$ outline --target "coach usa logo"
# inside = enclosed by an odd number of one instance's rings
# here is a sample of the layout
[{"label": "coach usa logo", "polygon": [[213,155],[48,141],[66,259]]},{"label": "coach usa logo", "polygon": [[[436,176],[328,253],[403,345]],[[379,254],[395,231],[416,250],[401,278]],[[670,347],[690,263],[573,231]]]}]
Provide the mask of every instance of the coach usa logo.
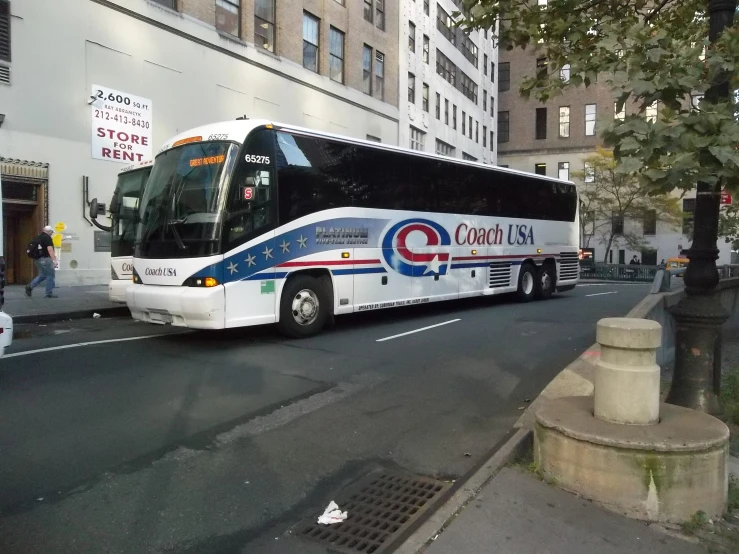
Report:
[{"label": "coach usa logo", "polygon": [[451,245],[450,235],[443,227],[432,221],[424,219],[408,219],[400,222],[392,226],[386,233],[382,242],[383,256],[388,265],[400,274],[411,277],[432,276],[436,274],[445,275],[449,269],[450,253],[440,251]]}]

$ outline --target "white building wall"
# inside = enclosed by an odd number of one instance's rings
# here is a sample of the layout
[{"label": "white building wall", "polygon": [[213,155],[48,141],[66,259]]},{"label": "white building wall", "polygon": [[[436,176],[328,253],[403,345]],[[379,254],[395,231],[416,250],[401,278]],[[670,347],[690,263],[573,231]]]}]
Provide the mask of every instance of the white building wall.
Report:
[{"label": "white building wall", "polygon": [[[400,12],[399,101],[399,145],[410,148],[410,126],[425,132],[424,151],[432,153],[436,151],[436,138],[455,148],[455,157],[462,158],[464,152],[475,158],[481,163],[496,164],[497,141],[490,145],[490,130],[495,131],[495,121],[491,114],[490,100],[492,96],[497,107],[497,86],[491,73],[491,62],[495,64],[497,74],[497,49],[493,47],[492,34],[486,40],[483,32],[473,31],[470,36],[478,47],[478,64],[477,68],[465,58],[461,51],[444,37],[437,29],[437,1],[430,0],[429,15],[424,14],[424,0],[402,0]],[[474,103],[439,75],[436,70],[436,53],[438,47],[454,64],[478,84],[478,103]],[[416,102],[412,103],[408,101],[408,72],[416,76]],[[462,112],[473,118],[472,138],[462,133]],[[416,24],[415,53],[409,51],[409,22]],[[460,9],[450,0],[438,0],[438,4],[450,15]],[[424,113],[422,106],[423,83],[429,84],[429,111]],[[423,60],[423,35],[429,36],[430,41],[428,65]],[[436,92],[441,96],[440,118],[436,119]],[[449,100],[449,124],[445,124],[444,101]],[[457,129],[453,129],[453,105],[457,110]],[[479,138],[475,140],[474,121],[479,124]],[[488,58],[487,77],[484,73],[485,54]],[[487,96],[485,103],[487,109],[483,111],[483,95]],[[483,141],[483,129],[487,135]]]},{"label": "white building wall", "polygon": [[152,100],[153,154],[168,137],[197,125],[241,116],[262,117],[364,139],[369,134],[389,144],[398,144],[398,109],[311,72],[290,61],[263,52],[252,45],[224,38],[208,25],[142,0],[113,0],[115,4],[184,33],[184,37],[89,0],[24,0],[12,2],[12,44],[11,85],[0,85],[0,112],[6,115],[0,131],[0,157],[49,163],[49,223],[64,222],[73,238],[71,252],[63,252],[57,279],[60,285],[107,282],[110,274],[108,253],[93,252],[93,228],[83,218],[82,177],[89,176],[90,196],[108,204],[122,163],[91,159],[91,85],[100,85]]}]

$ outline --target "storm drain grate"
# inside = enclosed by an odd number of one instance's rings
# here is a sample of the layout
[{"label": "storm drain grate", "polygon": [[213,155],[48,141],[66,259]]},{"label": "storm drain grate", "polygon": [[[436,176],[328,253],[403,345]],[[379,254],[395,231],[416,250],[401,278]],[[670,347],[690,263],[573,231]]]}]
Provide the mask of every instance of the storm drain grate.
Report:
[{"label": "storm drain grate", "polygon": [[371,475],[337,497],[336,501],[342,511],[347,511],[347,518],[344,522],[327,526],[316,523],[317,516],[300,528],[299,536],[323,544],[338,552],[372,554],[381,554],[403,532],[438,500],[452,484],[432,479],[399,473],[382,473]]}]

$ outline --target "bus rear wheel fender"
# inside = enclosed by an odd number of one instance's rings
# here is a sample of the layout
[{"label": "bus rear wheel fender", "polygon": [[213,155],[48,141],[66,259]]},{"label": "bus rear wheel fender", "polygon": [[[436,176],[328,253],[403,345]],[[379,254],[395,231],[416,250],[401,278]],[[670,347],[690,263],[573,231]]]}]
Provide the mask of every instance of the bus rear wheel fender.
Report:
[{"label": "bus rear wheel fender", "polygon": [[557,273],[556,268],[556,262],[551,259],[546,259],[540,267],[537,268],[536,288],[535,295],[537,299],[547,299],[551,297],[555,290],[556,286],[556,277]]},{"label": "bus rear wheel fender", "polygon": [[537,269],[535,264],[531,260],[527,260],[522,263],[519,271],[518,280],[517,295],[520,302],[528,302],[534,299],[537,287]]},{"label": "bus rear wheel fender", "polygon": [[325,272],[312,272],[308,271],[295,273],[288,277],[281,293],[278,326],[279,330],[284,334],[293,338],[306,338],[318,334],[324,327],[333,311],[333,288],[330,276]]}]

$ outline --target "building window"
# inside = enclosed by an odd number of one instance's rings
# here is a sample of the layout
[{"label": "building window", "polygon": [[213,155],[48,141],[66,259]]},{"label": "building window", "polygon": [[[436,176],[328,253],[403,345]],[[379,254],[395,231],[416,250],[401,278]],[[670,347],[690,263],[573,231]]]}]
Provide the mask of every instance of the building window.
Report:
[{"label": "building window", "polygon": [[535,164],[535,174],[540,175],[546,176],[546,163],[539,163]]},{"label": "building window", "polygon": [[560,71],[560,76],[561,80],[565,82],[569,82],[570,78],[570,64],[565,64]]},{"label": "building window", "polygon": [[218,30],[234,36],[240,36],[240,0],[215,0],[215,25]]},{"label": "building window", "polygon": [[378,51],[375,54],[375,96],[381,100],[384,100],[384,54]]},{"label": "building window", "polygon": [[614,119],[622,122],[625,121],[625,103],[622,107],[620,111],[618,108],[618,103],[614,101]]},{"label": "building window", "polygon": [[547,138],[547,108],[536,108],[535,131],[535,136],[537,140],[543,140]]},{"label": "building window", "polygon": [[683,199],[683,217],[682,234],[688,236],[692,233],[696,200],[693,198],[691,199]]},{"label": "building window", "polygon": [[424,14],[428,16],[430,15],[430,4],[429,0],[424,0]]},{"label": "building window", "polygon": [[445,156],[454,157],[455,155],[455,148],[452,146],[438,139],[436,141],[436,151],[435,149],[436,154]]},{"label": "building window", "polygon": [[488,57],[485,53],[483,58],[484,60],[484,75],[487,76],[488,74]]},{"label": "building window", "polygon": [[452,29],[453,25],[453,21],[448,13],[437,3],[437,29],[451,43],[456,46],[456,35]]},{"label": "building window", "polygon": [[462,47],[461,51],[465,58],[476,68],[478,67],[478,48],[467,35],[463,35],[462,42]]},{"label": "building window", "polygon": [[457,128],[457,106],[455,105],[453,105],[453,129],[456,130]]},{"label": "building window", "polygon": [[411,73],[408,73],[408,83],[407,100],[411,103],[415,103],[415,75]]},{"label": "building window", "polygon": [[509,117],[510,111],[499,111],[498,114],[498,143],[507,143],[509,140],[509,129],[510,121]]},{"label": "building window", "polygon": [[271,52],[275,53],[275,0],[256,0],[255,5],[255,44]]},{"label": "building window", "polygon": [[444,109],[444,123],[449,126],[449,100],[445,98],[444,104],[445,102]]},{"label": "building window", "polygon": [[380,138],[368,134],[367,136],[366,134],[366,140],[370,141],[375,142],[381,143],[382,142]]},{"label": "building window", "polygon": [[344,33],[333,27],[330,27],[330,78],[333,80],[343,84],[344,80],[344,45],[345,37]]},{"label": "building window", "polygon": [[[156,3],[164,6],[173,10],[177,10],[176,0],[152,0]],[[0,0],[0,4],[4,3]],[[9,59],[5,61],[10,61]],[[1,8],[0,8],[1,11],[3,9]]]},{"label": "building window", "polygon": [[477,161],[477,158],[474,157],[464,152],[463,153],[463,160],[472,161]]},{"label": "building window", "polygon": [[569,138],[570,134],[570,107],[562,106],[559,109],[559,136],[562,138]]},{"label": "building window", "polygon": [[427,64],[429,64],[430,58],[430,40],[428,36],[424,35],[423,36],[423,62]]},{"label": "building window", "polygon": [[490,116],[493,117],[494,117],[495,105],[494,97],[491,94],[490,101]]},{"label": "building window", "polygon": [[381,30],[385,30],[385,0],[375,0],[375,8],[376,6],[375,15],[375,22],[377,27]]},{"label": "building window", "polygon": [[499,63],[498,73],[499,81],[499,91],[501,92],[510,90],[510,82],[511,78],[510,73],[510,62]]},{"label": "building window", "polygon": [[429,112],[429,85],[425,83],[423,83],[422,94],[422,108],[424,112]]},{"label": "building window", "polygon": [[424,151],[425,133],[411,125],[410,130],[410,148],[414,150]]},{"label": "building window", "polygon": [[558,162],[558,178],[562,180],[569,180],[569,162]]},{"label": "building window", "polygon": [[656,235],[657,219],[657,215],[656,210],[649,210],[644,214],[643,227],[643,235]]},{"label": "building window", "polygon": [[584,165],[584,183],[595,183],[595,174],[594,167],[590,164],[586,162]]},{"label": "building window", "polygon": [[[620,215],[612,214],[612,234],[617,235],[623,235],[624,231],[624,216]],[[620,263],[624,263],[621,260]]]},{"label": "building window", "polygon": [[304,12],[303,23],[303,67],[318,73],[319,67],[319,28],[320,20],[308,12]]},{"label": "building window", "polygon": [[441,98],[440,93],[436,93],[436,104],[435,111],[436,119],[440,121],[441,115]]},{"label": "building window", "polygon": [[466,114],[463,110],[462,112],[462,135],[465,136],[466,136],[466,120],[467,122]]},{"label": "building window", "polygon": [[536,58],[536,73],[538,78],[542,78],[546,76],[547,68],[547,61],[546,57]]},{"label": "building window", "polygon": [[469,128],[468,126],[469,134],[469,138],[472,139],[473,127],[472,122],[473,124],[473,119],[471,115],[469,115]]},{"label": "building window", "polygon": [[460,71],[460,89],[463,94],[474,103],[477,104],[478,102],[477,92],[478,86],[474,81],[463,72]]},{"label": "building window", "polygon": [[364,19],[372,24],[373,20],[373,13],[372,4],[373,0],[364,0]]},{"label": "building window", "polygon": [[372,49],[369,45],[364,45],[363,50],[363,91],[365,94],[372,95]]},{"label": "building window", "polygon": [[486,113],[487,113],[487,92],[485,91],[483,91],[483,112]]},{"label": "building window", "polygon": [[490,133],[490,146],[491,152],[494,148],[495,140],[495,135],[494,131],[491,130]]},{"label": "building window", "polygon": [[646,118],[647,122],[653,123],[657,123],[658,113],[658,102],[655,102],[646,107]]},{"label": "building window", "polygon": [[491,82],[495,82],[495,64],[494,62],[490,62],[491,72],[490,76],[491,78]]},{"label": "building window", "polygon": [[[0,0],[0,59],[11,63],[11,31],[10,8],[10,3],[4,0]],[[176,7],[171,6],[173,10]]]},{"label": "building window", "polygon": [[641,250],[641,265],[653,266],[657,265],[657,258],[658,250],[649,248],[645,248]]},{"label": "building window", "polygon": [[411,22],[409,22],[409,28],[408,47],[410,52],[415,53],[415,39],[416,29],[415,25]]},{"label": "building window", "polygon": [[483,147],[486,148],[487,146],[487,126],[483,126],[482,139],[483,137]]},{"label": "building window", "polygon": [[479,145],[479,122],[477,121],[475,121],[475,140]]},{"label": "building window", "polygon": [[437,74],[439,75],[456,88],[456,79],[457,67],[437,48],[436,64]]},{"label": "building window", "polygon": [[596,104],[587,104],[585,107],[585,136],[595,136],[596,120]]}]

